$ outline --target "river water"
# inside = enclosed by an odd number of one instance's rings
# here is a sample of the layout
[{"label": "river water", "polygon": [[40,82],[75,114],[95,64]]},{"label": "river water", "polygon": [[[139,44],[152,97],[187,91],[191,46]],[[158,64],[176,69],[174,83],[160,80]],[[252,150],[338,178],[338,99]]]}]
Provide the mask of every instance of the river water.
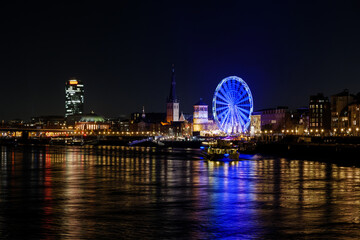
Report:
[{"label": "river water", "polygon": [[0,239],[298,239],[360,239],[360,168],[339,166],[332,164],[313,161],[262,157],[257,155],[242,155],[243,160],[231,163],[208,162],[200,158],[198,150],[184,149],[169,149],[157,150],[153,148],[138,147],[98,146],[69,147],[63,146],[32,146],[8,147],[2,146],[0,166]]}]

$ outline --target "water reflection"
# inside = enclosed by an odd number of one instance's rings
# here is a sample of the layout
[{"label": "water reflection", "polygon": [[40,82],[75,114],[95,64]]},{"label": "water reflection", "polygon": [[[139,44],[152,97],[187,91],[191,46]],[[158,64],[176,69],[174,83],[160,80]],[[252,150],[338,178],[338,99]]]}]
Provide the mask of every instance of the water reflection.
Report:
[{"label": "water reflection", "polygon": [[31,238],[38,239],[59,238],[82,239],[87,238],[176,238],[193,239],[216,238],[350,238],[360,237],[360,232],[358,228],[360,212],[360,169],[316,162],[284,159],[252,159],[230,163],[208,162],[197,158],[194,150],[165,149],[159,150],[154,148],[109,146],[53,147],[21,147],[15,148],[1,147],[0,174],[0,238]]}]

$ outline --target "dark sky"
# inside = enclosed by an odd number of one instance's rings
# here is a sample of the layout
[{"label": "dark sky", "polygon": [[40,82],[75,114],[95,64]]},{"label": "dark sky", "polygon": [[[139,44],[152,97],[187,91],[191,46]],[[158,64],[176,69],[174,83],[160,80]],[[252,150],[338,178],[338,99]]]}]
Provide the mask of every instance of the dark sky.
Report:
[{"label": "dark sky", "polygon": [[1,98],[0,119],[28,118],[34,115],[64,115],[64,83],[71,77],[77,77],[85,83],[85,109],[109,117],[114,117],[140,110],[144,104],[146,112],[163,112],[171,81],[171,63],[176,65],[177,92],[181,111],[191,112],[193,104],[201,97],[210,105],[213,93],[218,83],[227,76],[237,75],[247,82],[253,94],[255,109],[268,108],[283,105],[295,108],[307,105],[309,95],[321,92],[329,96],[347,88],[353,93],[360,92],[360,1],[161,1],[132,1],[114,1],[113,5],[105,1],[72,1],[49,1],[42,3],[38,1],[19,2],[11,1],[1,4],[0,13],[1,38],[0,43],[0,62]]}]

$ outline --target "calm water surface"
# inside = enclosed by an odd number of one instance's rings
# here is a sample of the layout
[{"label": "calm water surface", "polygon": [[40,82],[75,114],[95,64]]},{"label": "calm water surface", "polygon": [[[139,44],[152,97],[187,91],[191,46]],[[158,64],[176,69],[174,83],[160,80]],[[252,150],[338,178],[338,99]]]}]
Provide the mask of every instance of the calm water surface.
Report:
[{"label": "calm water surface", "polygon": [[232,163],[207,162],[195,156],[199,153],[195,150],[178,149],[158,150],[151,148],[136,148],[107,146],[93,147],[89,146],[78,147],[45,146],[47,147],[1,147],[0,174],[0,239],[220,239],[360,239],[360,168],[352,167],[342,167],[332,164],[300,160],[261,158],[257,156],[244,156],[245,160]]}]

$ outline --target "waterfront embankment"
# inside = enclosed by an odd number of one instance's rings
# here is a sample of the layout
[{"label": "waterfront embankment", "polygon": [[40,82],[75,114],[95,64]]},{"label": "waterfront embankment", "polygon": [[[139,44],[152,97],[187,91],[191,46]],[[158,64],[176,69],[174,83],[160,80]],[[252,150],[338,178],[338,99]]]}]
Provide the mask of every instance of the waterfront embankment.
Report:
[{"label": "waterfront embankment", "polygon": [[305,141],[301,138],[286,138],[279,141],[259,141],[255,143],[255,147],[250,151],[253,152],[281,157],[303,159],[319,160],[329,162],[334,162],[352,165],[360,165],[360,139],[355,137],[351,138],[329,137],[324,138],[313,138],[309,141]]}]

